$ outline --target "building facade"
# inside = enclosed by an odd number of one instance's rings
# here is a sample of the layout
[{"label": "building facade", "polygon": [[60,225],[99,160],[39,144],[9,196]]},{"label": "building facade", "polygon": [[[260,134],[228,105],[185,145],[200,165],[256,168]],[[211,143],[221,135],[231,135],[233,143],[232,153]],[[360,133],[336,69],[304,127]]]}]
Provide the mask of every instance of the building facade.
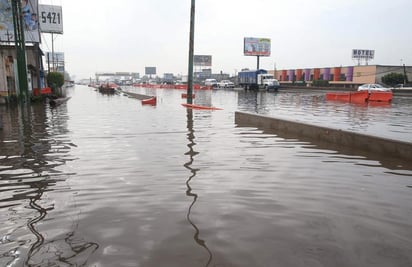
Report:
[{"label": "building facade", "polygon": [[[7,97],[17,95],[17,85],[17,79],[16,75],[17,71],[16,60],[16,50],[14,46],[6,45],[2,45],[0,48],[0,54],[1,58],[0,67],[0,97]],[[44,75],[42,71],[41,62],[42,53],[38,46],[26,46],[26,60],[28,75],[28,83],[29,91],[33,91],[33,88],[40,88],[44,87]]]},{"label": "building facade", "polygon": [[390,73],[399,73],[403,74],[406,73],[409,81],[412,81],[412,66],[398,66],[376,65],[368,65],[364,66],[331,67],[320,68],[316,68],[294,69],[270,71],[281,84],[305,84],[309,86],[315,81],[320,80],[328,81],[331,86],[344,87],[355,87],[361,84],[370,83],[382,83],[382,77]]}]

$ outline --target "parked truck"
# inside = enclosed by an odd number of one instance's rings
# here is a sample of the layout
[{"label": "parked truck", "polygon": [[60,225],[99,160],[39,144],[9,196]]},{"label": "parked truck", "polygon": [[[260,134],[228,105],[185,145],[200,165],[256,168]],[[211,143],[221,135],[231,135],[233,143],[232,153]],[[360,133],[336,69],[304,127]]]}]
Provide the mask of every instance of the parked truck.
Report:
[{"label": "parked truck", "polygon": [[279,80],[274,79],[273,75],[269,74],[268,74],[266,70],[260,69],[261,70],[242,71],[238,73],[238,84],[246,90],[254,90],[263,89],[270,90],[272,89],[276,91],[279,89],[280,85],[278,81]]}]

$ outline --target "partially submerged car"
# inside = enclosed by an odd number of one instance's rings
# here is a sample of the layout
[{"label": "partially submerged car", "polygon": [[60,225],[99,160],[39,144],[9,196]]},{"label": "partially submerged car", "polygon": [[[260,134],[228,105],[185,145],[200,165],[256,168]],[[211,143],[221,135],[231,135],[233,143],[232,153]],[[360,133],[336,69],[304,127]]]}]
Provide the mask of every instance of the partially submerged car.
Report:
[{"label": "partially submerged car", "polygon": [[367,92],[376,91],[387,92],[391,91],[391,89],[383,86],[380,84],[376,84],[372,83],[374,84],[364,84],[358,87],[358,91],[369,91]]}]

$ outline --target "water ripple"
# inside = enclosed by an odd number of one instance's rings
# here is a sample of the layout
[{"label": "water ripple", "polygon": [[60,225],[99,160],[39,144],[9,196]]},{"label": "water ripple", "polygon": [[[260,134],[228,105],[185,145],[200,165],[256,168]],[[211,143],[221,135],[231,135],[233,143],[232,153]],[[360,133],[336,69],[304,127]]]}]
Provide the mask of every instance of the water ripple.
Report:
[{"label": "water ripple", "polygon": [[51,110],[47,106],[35,105],[18,109],[0,106],[4,129],[0,131],[0,230],[0,265],[30,266],[271,266],[275,262],[280,266],[411,266],[412,223],[410,214],[412,169],[409,164],[381,156],[310,141],[274,132],[234,125],[234,111],[241,110],[306,122],[403,139],[411,139],[410,98],[396,98],[390,106],[353,105],[325,102],[322,93],[297,92],[261,93],[219,90],[196,92],[196,101],[225,108],[220,111],[189,111],[181,107],[181,90],[125,88],[137,93],[157,95],[159,100],[157,107],[145,107],[137,100],[118,95],[106,96],[87,87],[78,86],[71,91],[72,100]]}]

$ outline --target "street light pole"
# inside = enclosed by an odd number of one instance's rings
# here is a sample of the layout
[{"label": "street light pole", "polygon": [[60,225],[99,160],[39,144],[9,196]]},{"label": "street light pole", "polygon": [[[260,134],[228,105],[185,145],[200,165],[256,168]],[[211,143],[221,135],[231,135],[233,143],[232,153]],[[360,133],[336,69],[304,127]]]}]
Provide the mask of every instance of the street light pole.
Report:
[{"label": "street light pole", "polygon": [[187,104],[192,104],[193,102],[192,93],[193,95],[193,70],[194,50],[194,33],[195,13],[195,0],[191,0],[191,4],[190,23],[190,29],[189,48],[188,77],[187,98]]}]

